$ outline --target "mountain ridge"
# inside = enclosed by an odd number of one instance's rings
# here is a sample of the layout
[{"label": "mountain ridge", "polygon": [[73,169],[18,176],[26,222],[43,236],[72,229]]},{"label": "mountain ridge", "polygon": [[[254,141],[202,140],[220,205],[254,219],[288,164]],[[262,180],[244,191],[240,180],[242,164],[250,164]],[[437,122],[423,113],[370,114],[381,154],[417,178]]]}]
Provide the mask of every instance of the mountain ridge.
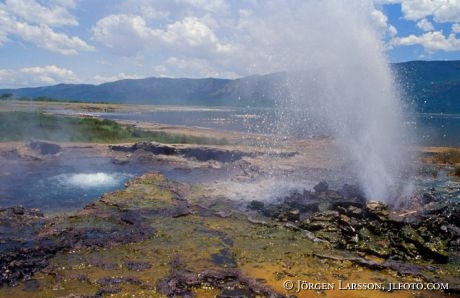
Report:
[{"label": "mountain ridge", "polygon": [[[140,79],[126,79],[94,85],[90,84],[59,84],[51,86],[10,89],[0,89],[0,94],[10,94],[16,97],[36,98],[44,97],[67,101],[99,102],[144,104],[193,105],[216,106],[242,106],[265,107],[274,106],[276,99],[275,93],[280,94],[284,92],[282,81],[286,79],[288,73],[280,72],[262,75],[252,75],[247,77],[235,79],[207,78],[194,79],[190,78],[164,78],[152,77]],[[428,113],[460,113],[460,61],[410,61],[390,64],[392,70],[403,92],[405,101],[415,105],[416,111]]]}]

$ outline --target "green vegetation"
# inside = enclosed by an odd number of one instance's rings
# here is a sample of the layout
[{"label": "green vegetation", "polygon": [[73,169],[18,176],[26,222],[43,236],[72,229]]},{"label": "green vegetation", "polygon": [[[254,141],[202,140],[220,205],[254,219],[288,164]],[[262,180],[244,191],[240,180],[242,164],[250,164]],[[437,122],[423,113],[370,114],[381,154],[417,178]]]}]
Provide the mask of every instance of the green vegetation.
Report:
[{"label": "green vegetation", "polygon": [[0,112],[0,141],[18,141],[27,140],[33,138],[52,141],[91,142],[109,142],[154,141],[164,143],[179,143],[212,144],[219,145],[228,143],[225,139],[218,139],[166,133],[157,131],[145,131],[132,126],[128,126],[122,125],[114,121],[105,119],[64,117],[50,115],[38,112]]},{"label": "green vegetation", "polygon": [[11,99],[13,98],[13,94],[9,93],[5,93],[0,95],[0,100],[4,100]]},{"label": "green vegetation", "polygon": [[108,103],[108,102],[101,100],[97,101],[79,100],[70,100],[62,99],[46,96],[35,96],[37,97],[22,96],[18,97],[11,93],[4,93],[0,95],[0,100],[14,100],[19,101],[40,102],[59,102],[80,103],[96,103],[103,104]]}]

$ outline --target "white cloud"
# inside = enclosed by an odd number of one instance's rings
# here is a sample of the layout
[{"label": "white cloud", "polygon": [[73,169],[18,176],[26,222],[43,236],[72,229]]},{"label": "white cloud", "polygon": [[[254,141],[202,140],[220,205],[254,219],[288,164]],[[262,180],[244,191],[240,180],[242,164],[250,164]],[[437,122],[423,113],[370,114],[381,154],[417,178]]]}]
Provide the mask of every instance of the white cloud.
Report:
[{"label": "white cloud", "polygon": [[[418,36],[414,34],[403,37],[394,37],[389,43],[390,48],[397,46],[404,46],[419,45],[423,47],[426,52],[431,54],[437,51],[455,51],[460,50],[460,41],[456,38],[455,34],[460,33],[460,25],[457,24],[460,22],[460,1],[456,0],[373,0],[374,5],[396,4],[397,3],[401,4],[401,11],[404,19],[416,22],[416,26],[426,32]],[[436,23],[451,23],[456,22],[451,26],[452,34],[446,35],[441,31],[434,31]]]},{"label": "white cloud", "polygon": [[119,13],[143,16],[146,20],[164,20],[173,21],[182,19],[189,16],[203,17],[207,15],[222,16],[228,15],[231,10],[229,1],[221,0],[215,0],[211,1],[207,0],[177,0],[173,1],[169,0],[124,0],[118,7]]},{"label": "white cloud", "polygon": [[154,34],[166,43],[177,46],[196,48],[205,48],[212,51],[223,53],[232,52],[232,46],[228,44],[222,44],[211,28],[210,28],[202,21],[195,17],[187,17],[187,18],[169,25],[165,31],[155,30]]},{"label": "white cloud", "polygon": [[[78,23],[74,16],[69,13],[66,7],[56,5],[58,2],[49,6],[45,6],[34,0],[6,0],[6,1],[2,9],[11,14],[33,24],[46,24],[50,26],[63,25],[78,25]],[[70,5],[69,1],[64,1],[63,4]]]},{"label": "white cloud", "polygon": [[[92,51],[95,49],[77,36],[69,36],[66,34],[54,31],[51,26],[66,25],[77,25],[78,23],[72,15],[63,7],[57,6],[53,4],[52,7],[46,7],[33,0],[7,0],[4,4],[0,4],[0,46],[9,41],[8,36],[13,35],[38,46],[45,49],[65,55],[75,55],[82,51]],[[64,5],[74,5],[73,1],[64,1]]]},{"label": "white cloud", "polygon": [[39,66],[16,69],[0,69],[0,80],[2,83],[2,88],[14,88],[36,86],[53,85],[61,82],[72,83],[81,82],[78,78],[71,70],[59,67],[55,65],[47,65],[45,66]]},{"label": "white cloud", "polygon": [[93,28],[93,38],[104,45],[109,48],[115,53],[128,56],[131,56],[143,50],[153,37],[153,30],[148,27],[145,21],[141,16],[127,15],[110,15],[98,21]]},{"label": "white cloud", "polygon": [[207,0],[184,0],[184,2],[190,4],[195,7],[207,11],[219,14],[223,14],[230,10],[229,5],[226,1],[222,0],[215,0],[211,1]]},{"label": "white cloud", "polygon": [[420,36],[410,35],[406,37],[398,38],[393,39],[392,43],[395,45],[406,46],[415,45],[419,45],[423,46],[426,51],[430,53],[438,51],[455,51],[460,50],[460,40],[456,38],[454,34],[450,34],[449,36],[445,37],[442,31],[435,31],[433,32],[427,32]]},{"label": "white cloud", "polygon": [[409,20],[416,21],[420,20],[428,16],[432,16],[436,22],[456,22],[460,21],[460,1],[454,0],[435,0],[437,1],[429,0],[420,0],[416,1],[412,0],[401,1],[401,8],[405,19]]},{"label": "white cloud", "polygon": [[119,80],[130,79],[139,79],[143,77],[136,75],[129,75],[122,72],[115,75],[109,76],[107,76],[97,75],[93,77],[93,83],[98,84],[104,83],[107,82],[111,82]]},{"label": "white cloud", "polygon": [[8,31],[10,24],[10,20],[6,12],[0,9],[0,46],[6,42],[7,40],[8,42]]},{"label": "white cloud", "polygon": [[[282,70],[288,67],[301,67],[310,61],[316,64],[314,56],[328,55],[314,50],[324,44],[344,48],[353,47],[344,35],[354,40],[357,29],[348,24],[367,23],[360,30],[363,34],[362,40],[374,38],[373,32],[368,25],[372,7],[359,1],[345,4],[340,1],[312,1],[294,0],[287,2],[281,0],[273,1],[255,0],[238,2],[193,0],[135,0],[126,0],[114,9],[117,14],[108,15],[98,21],[93,28],[93,40],[105,46],[100,51],[108,50],[112,53],[126,57],[141,56],[145,58],[142,62],[144,69],[155,69],[155,75],[174,76],[215,76],[219,74],[232,77],[247,75],[253,73],[265,73]],[[389,23],[387,17],[380,11],[375,11],[371,17],[385,36],[394,36],[398,33],[396,28]],[[348,7],[355,7],[358,12],[354,11]],[[313,54],[300,54],[304,52]]]},{"label": "white cloud", "polygon": [[196,17],[188,17],[167,25],[165,29],[159,28],[149,27],[146,21],[143,17],[136,15],[111,15],[99,20],[93,28],[93,38],[112,50],[112,52],[128,56],[132,56],[140,53],[144,51],[151,51],[186,52],[190,54],[201,55],[215,52],[223,53],[232,51],[231,45],[226,44],[222,44],[212,30],[206,24]]},{"label": "white cloud", "polygon": [[377,28],[377,30],[381,31],[384,35],[389,34],[390,36],[394,36],[398,33],[395,27],[388,23],[388,19],[386,15],[385,15],[379,10],[374,9],[371,13],[371,17],[373,22]]},{"label": "white cloud", "polygon": [[50,3],[54,5],[63,7],[67,8],[72,9],[76,7],[77,3],[80,0],[49,0]]},{"label": "white cloud", "polygon": [[161,65],[154,66],[154,69],[159,76],[187,77],[215,77],[236,78],[240,76],[234,72],[227,70],[225,66],[205,59],[194,58],[190,59],[175,57],[170,57]]},{"label": "white cloud", "polygon": [[452,25],[452,32],[457,34],[460,33],[460,24],[456,23]]},{"label": "white cloud", "polygon": [[434,29],[434,27],[432,23],[425,18],[417,22],[417,27],[424,31],[433,31]]},{"label": "white cloud", "polygon": [[401,4],[401,9],[403,16],[406,20],[417,21],[421,20],[427,17],[432,16],[435,22],[443,23],[446,22],[460,22],[460,1],[456,0],[373,0],[374,5],[397,4]]},{"label": "white cloud", "polygon": [[77,55],[81,51],[91,51],[95,48],[89,45],[78,37],[70,37],[62,33],[58,33],[46,25],[34,26],[26,23],[16,22],[12,26],[13,30],[9,34],[14,34],[19,36],[26,41],[33,43],[42,48],[65,55]]}]

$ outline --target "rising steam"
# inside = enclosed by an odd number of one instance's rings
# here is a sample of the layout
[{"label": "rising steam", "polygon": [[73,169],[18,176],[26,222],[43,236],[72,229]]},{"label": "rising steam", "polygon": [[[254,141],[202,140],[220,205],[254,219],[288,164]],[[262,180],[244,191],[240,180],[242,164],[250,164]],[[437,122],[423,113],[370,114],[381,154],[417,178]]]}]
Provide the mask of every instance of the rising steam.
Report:
[{"label": "rising steam", "polygon": [[[404,112],[388,64],[382,52],[382,44],[371,20],[372,5],[364,1],[330,1],[300,1],[295,5],[286,5],[266,20],[268,28],[277,33],[278,40],[271,42],[271,58],[289,73],[284,86],[288,93],[283,92],[278,101],[280,113],[278,129],[282,132],[291,134],[308,126],[321,126],[342,145],[348,157],[355,164],[355,173],[361,186],[369,199],[391,202],[397,196],[397,183],[405,168],[408,157],[403,147],[408,136],[404,124]],[[296,1],[287,1],[292,4]]]}]

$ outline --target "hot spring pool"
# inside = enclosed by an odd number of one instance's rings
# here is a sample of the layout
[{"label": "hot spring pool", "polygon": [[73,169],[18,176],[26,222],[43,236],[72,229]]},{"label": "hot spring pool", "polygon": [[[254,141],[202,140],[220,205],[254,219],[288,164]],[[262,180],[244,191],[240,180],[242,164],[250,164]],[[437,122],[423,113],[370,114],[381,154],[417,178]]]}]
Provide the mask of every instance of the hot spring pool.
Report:
[{"label": "hot spring pool", "polygon": [[29,208],[38,208],[45,212],[56,212],[76,210],[95,200],[104,193],[123,188],[125,183],[129,180],[148,171],[149,167],[138,165],[114,165],[109,158],[80,157],[76,158],[42,162],[38,163],[18,161],[13,161],[5,166],[0,182],[0,207],[19,205]]},{"label": "hot spring pool", "polygon": [[145,173],[154,171],[162,173],[166,177],[176,181],[190,183],[199,183],[227,177],[229,173],[225,170],[201,169],[191,169],[177,168],[172,165],[161,163],[140,163],[134,162],[126,164],[113,164],[111,158],[99,157],[77,156],[78,157],[42,162],[12,161],[4,160],[0,172],[0,207],[5,207],[22,205],[27,208],[38,208],[46,213],[53,213],[77,210],[98,199],[102,194],[124,188],[127,181]]}]

